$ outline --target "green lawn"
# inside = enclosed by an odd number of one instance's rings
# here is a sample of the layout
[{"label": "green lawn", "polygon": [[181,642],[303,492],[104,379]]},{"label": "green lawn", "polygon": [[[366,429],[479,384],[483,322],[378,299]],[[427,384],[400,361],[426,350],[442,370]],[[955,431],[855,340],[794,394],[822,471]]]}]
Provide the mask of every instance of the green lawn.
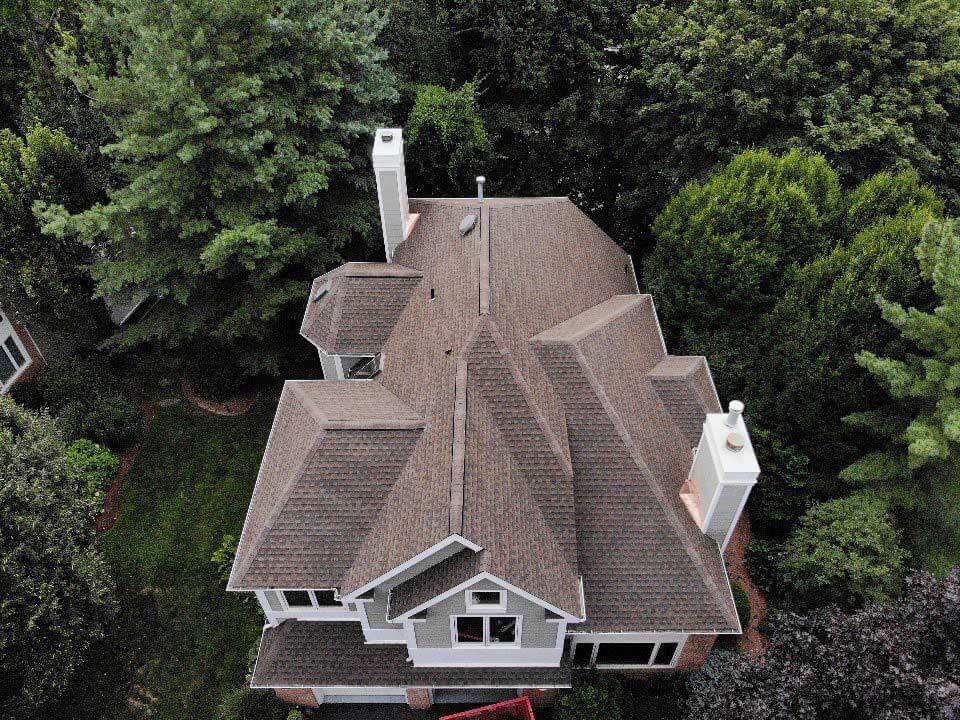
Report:
[{"label": "green lawn", "polygon": [[55,715],[60,718],[185,720],[210,718],[224,691],[242,684],[248,664],[248,653],[260,635],[262,621],[257,607],[235,594],[226,594],[209,559],[225,533],[239,534],[276,404],[260,400],[248,414],[234,419],[203,415],[185,403],[171,408],[159,408],[139,459],[124,488],[119,523],[101,538],[102,549],[114,571],[121,610],[112,633],[88,664]]}]

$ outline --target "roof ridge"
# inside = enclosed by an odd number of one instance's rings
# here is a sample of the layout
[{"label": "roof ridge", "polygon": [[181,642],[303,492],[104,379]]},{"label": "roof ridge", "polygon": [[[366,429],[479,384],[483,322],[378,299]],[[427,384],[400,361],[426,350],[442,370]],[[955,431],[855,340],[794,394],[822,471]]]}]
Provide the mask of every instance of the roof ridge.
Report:
[{"label": "roof ridge", "polygon": [[[663,510],[665,517],[677,536],[688,536],[686,527],[677,515],[674,506],[667,501],[662,488],[654,479],[653,474],[636,443],[628,431],[619,413],[609,398],[603,386],[577,342],[568,342],[590,386],[613,425],[619,437],[626,447],[630,458],[639,469],[644,482],[652,492]],[[716,584],[701,560],[684,542],[680,544],[706,586],[713,590],[709,600],[714,604],[720,615],[724,615],[724,608],[714,602],[717,595],[722,591]]]},{"label": "roof ridge", "polygon": [[453,418],[451,475],[450,482],[450,514],[449,518],[450,526],[449,530],[451,534],[462,534],[463,522],[466,428],[468,364],[461,358],[457,364],[457,370],[455,382],[455,406]]}]

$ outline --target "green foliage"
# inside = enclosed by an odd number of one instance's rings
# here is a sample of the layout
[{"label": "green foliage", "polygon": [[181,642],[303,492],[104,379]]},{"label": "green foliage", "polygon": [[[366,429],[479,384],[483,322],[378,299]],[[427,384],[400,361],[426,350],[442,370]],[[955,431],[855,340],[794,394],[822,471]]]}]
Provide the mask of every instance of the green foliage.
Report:
[{"label": "green foliage", "polygon": [[204,342],[187,362],[185,368],[185,380],[202,397],[215,400],[223,400],[236,396],[249,379],[242,368],[238,367],[229,348]]},{"label": "green foliage", "polygon": [[960,15],[956,3],[940,0],[868,0],[812,4],[803,0],[729,2],[725,0],[663,1],[640,5],[630,24],[628,41],[609,71],[610,83],[621,90],[623,150],[619,164],[625,189],[620,205],[629,213],[625,226],[639,228],[678,186],[727,161],[744,148],[762,146],[778,151],[799,146],[823,154],[846,181],[860,181],[886,168],[915,167],[925,182],[933,183],[956,205],[960,188],[960,173],[957,163],[960,134]]},{"label": "green foliage", "polygon": [[817,720],[884,718],[948,718],[955,715],[958,698],[956,681],[960,651],[960,635],[955,631],[960,621],[960,570],[956,569],[941,582],[926,573],[910,578],[906,595],[898,602],[874,605],[849,614],[835,607],[803,615],[779,613],[768,650],[759,657],[715,652],[688,683],[689,696],[684,703],[687,720],[779,720],[790,717]]},{"label": "green foliage", "polygon": [[[476,84],[467,82],[459,90],[451,91],[436,85],[415,85],[415,102],[405,126],[410,147],[408,155],[409,181],[418,193],[427,196],[462,196],[475,186],[475,177],[482,172],[482,164],[492,149],[477,106]],[[438,169],[446,167],[446,179],[439,176]]]},{"label": "green foliage", "polygon": [[0,644],[0,671],[4,679],[0,702],[0,715],[11,720],[33,717],[40,708],[56,700],[104,630],[113,613],[112,585],[107,568],[95,546],[92,504],[84,497],[78,477],[66,459],[66,449],[55,422],[48,415],[29,412],[5,397],[0,397],[0,569],[0,586],[4,587],[0,615],[3,640]]},{"label": "green foliage", "polygon": [[79,439],[70,444],[66,453],[66,461],[68,466],[79,475],[85,496],[97,503],[102,499],[103,493],[109,486],[118,471],[121,462],[117,455],[104,447],[86,439]]},{"label": "green foliage", "polygon": [[782,565],[783,580],[795,604],[808,606],[835,603],[848,607],[883,601],[898,593],[902,580],[905,554],[900,548],[887,503],[879,497],[862,493],[816,505],[805,514],[785,545]]},{"label": "green foliage", "polygon": [[[860,351],[855,358],[887,392],[894,402],[887,414],[859,413],[848,416],[848,424],[872,431],[885,439],[885,446],[847,467],[841,477],[852,484],[872,486],[883,492],[903,511],[922,514],[927,520],[922,535],[930,531],[932,520],[938,538],[947,539],[946,548],[960,550],[960,369],[960,235],[954,222],[928,223],[924,237],[915,249],[923,278],[932,288],[938,302],[932,313],[878,296],[877,302],[884,319],[917,349],[915,353],[903,353],[904,359],[881,356],[869,350]],[[953,563],[938,550],[934,550],[927,556],[933,567]]]},{"label": "green foliage", "polygon": [[747,546],[746,561],[751,578],[760,591],[770,600],[778,599],[782,594],[782,587],[781,566],[783,559],[783,545],[768,541],[756,539]]},{"label": "green foliage", "polygon": [[280,328],[288,313],[302,304],[304,283],[340,258],[344,246],[374,232],[376,218],[367,161],[369,132],[383,120],[383,107],[395,98],[392,74],[383,67],[384,53],[374,42],[384,20],[365,0],[348,0],[336,4],[281,0],[268,3],[188,1],[171,8],[158,0],[123,0],[104,6],[90,6],[83,14],[83,33],[109,45],[116,58],[112,66],[93,56],[77,63],[69,47],[58,54],[58,64],[108,118],[118,140],[104,148],[124,180],[107,202],[82,213],[67,213],[59,205],[45,208],[46,231],[58,236],[77,234],[87,241],[109,240],[109,255],[94,268],[100,294],[145,290],[165,300],[144,320],[114,338],[114,347],[131,347],[153,340],[168,348],[180,348],[210,337],[236,348],[250,369],[277,369],[287,336]]},{"label": "green foliage", "polygon": [[940,216],[944,205],[914,172],[880,173],[848,192],[841,190],[838,175],[819,157],[792,150],[780,158],[761,149],[744,153],[706,180],[685,185],[654,223],[658,245],[644,267],[645,281],[658,302],[658,312],[673,353],[709,356],[721,397],[744,399],[751,423],[758,429],[765,479],[750,510],[762,530],[783,534],[812,500],[839,494],[836,474],[861,452],[862,440],[840,421],[856,409],[876,407],[877,395],[873,381],[855,362],[855,353],[866,348],[896,349],[904,345],[895,332],[881,321],[873,298],[879,293],[924,306],[930,302],[914,253],[929,220]]},{"label": "green foliage", "polygon": [[741,627],[744,631],[749,627],[752,616],[751,604],[749,596],[745,589],[736,581],[731,581],[731,587],[732,593],[737,613]]},{"label": "green foliage", "polygon": [[134,403],[121,395],[98,397],[94,403],[88,408],[81,422],[80,433],[95,441],[116,449],[122,449],[135,441],[142,431],[142,415]]},{"label": "green foliage", "polygon": [[0,130],[0,306],[23,321],[55,327],[60,340],[96,329],[105,317],[103,310],[90,301],[93,284],[86,269],[90,256],[89,249],[73,238],[56,239],[42,234],[33,207],[39,203],[59,203],[75,211],[83,210],[93,202],[95,193],[88,182],[83,157],[62,131],[35,124],[21,137],[8,130]]},{"label": "green foliage", "polygon": [[225,534],[220,545],[212,554],[210,560],[217,570],[221,579],[225,584],[228,581],[233,565],[238,545],[238,537],[232,534]]},{"label": "green foliage", "polygon": [[559,720],[625,720],[624,714],[618,686],[613,680],[606,680],[602,681],[598,678],[594,678],[589,682],[577,683],[570,691],[562,696],[559,707],[558,716]]},{"label": "green foliage", "polygon": [[305,716],[303,712],[299,710],[293,709],[295,710],[290,710],[287,716],[287,720],[305,720]]},{"label": "green foliage", "polygon": [[230,691],[225,695],[214,716],[215,720],[279,720],[290,719],[286,706],[276,696],[272,690],[253,690],[246,686]]},{"label": "green foliage", "polygon": [[[133,468],[125,481],[117,525],[99,537],[99,544],[117,579],[121,610],[110,634],[88,663],[86,682],[76,684],[56,711],[60,720],[129,720],[131,687],[137,688],[133,697],[143,705],[139,712],[155,720],[213,717],[227,693],[241,686],[248,668],[248,651],[260,637],[263,621],[258,609],[237,593],[226,593],[210,559],[226,534],[241,528],[270,426],[273,410],[259,405],[242,417],[230,418],[197,414],[185,405],[158,409]],[[273,716],[270,693],[256,694],[249,706],[249,720],[284,720],[287,710]],[[105,677],[103,682],[90,683],[89,677]],[[263,717],[256,714],[262,703]]]}]

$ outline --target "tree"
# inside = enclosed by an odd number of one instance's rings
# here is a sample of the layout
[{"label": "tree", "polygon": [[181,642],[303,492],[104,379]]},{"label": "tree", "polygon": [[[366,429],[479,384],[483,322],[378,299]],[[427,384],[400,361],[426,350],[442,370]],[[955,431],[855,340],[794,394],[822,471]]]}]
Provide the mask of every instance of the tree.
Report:
[{"label": "tree", "polygon": [[943,203],[915,172],[879,173],[845,193],[836,174],[822,157],[795,150],[778,157],[765,150],[747,151],[704,181],[687,184],[667,205],[654,224],[657,246],[644,266],[644,278],[655,298],[668,343],[675,353],[708,355],[720,395],[744,399],[751,423],[762,430],[776,446],[764,451],[772,472],[751,511],[767,529],[788,528],[811,501],[836,496],[845,490],[836,475],[863,451],[863,438],[840,422],[842,417],[858,409],[876,407],[876,383],[854,362],[855,353],[866,348],[898,349],[903,341],[881,320],[873,298],[880,293],[925,307],[931,301],[913,252],[929,220],[942,217]]},{"label": "tree", "polygon": [[37,203],[58,203],[73,212],[80,212],[92,205],[97,195],[96,187],[89,182],[82,155],[62,131],[35,125],[22,137],[8,130],[0,130],[0,306],[34,327],[52,328],[64,345],[72,345],[68,337],[91,344],[102,332],[107,319],[102,304],[91,301],[94,285],[88,271],[91,258],[91,250],[73,237],[56,238],[43,234],[33,208]]},{"label": "tree", "polygon": [[[923,278],[931,285],[938,303],[931,313],[911,306],[908,310],[901,303],[880,297],[876,300],[883,317],[919,352],[904,354],[903,359],[881,356],[867,349],[857,353],[857,360],[887,392],[896,404],[885,412],[859,413],[848,416],[847,423],[874,431],[887,439],[885,447],[870,453],[844,470],[842,477],[852,484],[874,486],[888,495],[904,511],[921,514],[927,521],[920,524],[917,540],[926,540],[927,560],[934,567],[950,567],[960,558],[960,419],[960,238],[955,221],[930,223],[916,250]],[[932,529],[934,538],[945,543],[929,542]]]},{"label": "tree", "polygon": [[833,603],[850,608],[873,602],[880,602],[896,595],[902,582],[905,554],[898,544],[899,539],[886,502],[878,496],[862,493],[816,505],[806,512],[786,542],[781,568],[788,598],[796,606],[807,607]]},{"label": "tree", "polygon": [[[415,87],[415,102],[405,127],[410,146],[407,156],[410,180],[409,185],[425,196],[459,196],[469,193],[475,186],[475,177],[482,172],[482,163],[491,151],[490,142],[477,107],[476,88],[473,83],[466,83],[459,90],[450,91],[436,85],[419,85]],[[441,174],[441,167],[446,170],[445,177]]]},{"label": "tree", "polygon": [[938,186],[954,206],[960,199],[960,10],[950,0],[836,0],[815,4],[799,0],[772,3],[765,0],[663,0],[639,6],[630,23],[629,37],[618,60],[611,63],[607,83],[622,89],[620,110],[610,110],[621,116],[620,159],[623,187],[619,205],[624,214],[620,228],[642,233],[648,222],[675,190],[750,147],[765,147],[778,151],[800,146],[823,154],[847,182],[864,180],[877,171],[911,165],[925,181]]},{"label": "tree", "polygon": [[8,718],[31,718],[39,708],[57,699],[93,643],[100,638],[113,613],[112,586],[106,566],[96,548],[92,503],[84,497],[78,473],[67,463],[65,446],[55,422],[48,415],[31,413],[4,397],[0,397],[0,584],[3,588],[3,600],[0,604],[0,675],[0,714]]},{"label": "tree", "polygon": [[148,291],[164,300],[146,319],[114,339],[114,347],[127,348],[152,340],[168,348],[187,349],[210,337],[220,344],[219,351],[238,354],[249,371],[276,370],[284,351],[283,319],[300,307],[308,280],[342,259],[342,249],[374,232],[377,223],[367,159],[370,134],[396,95],[392,75],[384,66],[384,52],[374,44],[384,20],[365,0],[325,3],[291,0],[265,2],[187,0],[171,5],[154,0],[123,0],[106,6],[91,6],[83,13],[84,33],[110,45],[117,58],[112,65],[93,58],[76,63],[69,47],[57,57],[60,66],[107,116],[118,141],[104,148],[125,180],[106,203],[73,215],[55,207],[46,208],[47,231],[60,235],[76,233],[88,242],[109,238],[109,257],[94,268],[100,293]]},{"label": "tree", "polygon": [[730,653],[714,653],[700,672],[692,676],[688,684],[691,695],[685,702],[685,716],[691,720],[771,720],[790,717],[808,720],[871,720],[875,718],[954,718],[960,710],[960,637],[955,630],[960,619],[960,570],[955,570],[941,582],[926,573],[908,579],[906,597],[894,604],[869,606],[849,615],[834,607],[803,615],[786,613],[778,616],[768,651],[759,659]]},{"label": "tree", "polygon": [[561,698],[558,713],[559,720],[593,720],[601,718],[605,720],[623,720],[624,714],[619,686],[615,681],[594,677],[588,682],[581,682],[575,685],[572,690]]}]

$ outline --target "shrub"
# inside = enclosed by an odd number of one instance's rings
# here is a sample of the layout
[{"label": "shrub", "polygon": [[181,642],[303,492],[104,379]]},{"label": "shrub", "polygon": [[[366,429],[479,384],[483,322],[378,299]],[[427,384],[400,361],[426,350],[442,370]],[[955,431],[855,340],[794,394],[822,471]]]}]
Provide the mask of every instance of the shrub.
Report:
[{"label": "shrub", "polygon": [[560,702],[559,715],[559,720],[624,720],[624,714],[622,704],[619,697],[619,689],[613,680],[602,681],[594,681],[577,685],[568,693],[563,696]]},{"label": "shrub", "polygon": [[299,710],[295,709],[294,710],[290,710],[287,716],[287,720],[305,720],[305,716],[303,712]]},{"label": "shrub", "polygon": [[284,720],[287,716],[287,708],[276,696],[273,691],[254,690],[248,687],[241,687],[227,693],[223,698],[215,714],[215,720]]},{"label": "shrub", "polygon": [[139,409],[131,402],[122,396],[116,395],[97,400],[87,411],[81,421],[80,434],[102,444],[117,449],[125,447],[137,439],[142,429],[142,419]]},{"label": "shrub", "polygon": [[211,561],[215,566],[222,581],[226,583],[230,575],[236,554],[238,544],[238,540],[236,536],[231,534],[225,534],[220,545],[214,552],[211,557]]},{"label": "shrub", "polygon": [[247,379],[242,370],[233,362],[227,358],[231,357],[229,352],[210,349],[205,352],[200,352],[187,362],[185,369],[185,378],[188,384],[202,397],[217,400],[223,400],[234,396],[240,391]]},{"label": "shrub", "polygon": [[805,514],[785,545],[782,564],[783,580],[794,601],[804,606],[814,606],[833,603],[848,607],[883,601],[897,594],[900,588],[904,567],[905,552],[900,548],[887,503],[875,495],[862,493],[816,505]]},{"label": "shrub", "polygon": [[732,582],[731,587],[734,601],[741,626],[744,632],[749,626],[752,616],[750,599],[748,594],[744,588],[737,582]]},{"label": "shrub", "polygon": [[778,595],[780,591],[780,565],[782,561],[783,553],[782,545],[772,543],[761,540],[755,540],[747,546],[746,562],[753,582],[768,599]]},{"label": "shrub", "polygon": [[108,486],[118,471],[120,463],[119,457],[108,449],[87,439],[80,439],[73,442],[67,449],[66,458],[67,464],[80,475],[84,494],[93,501],[98,501],[101,494]]}]

